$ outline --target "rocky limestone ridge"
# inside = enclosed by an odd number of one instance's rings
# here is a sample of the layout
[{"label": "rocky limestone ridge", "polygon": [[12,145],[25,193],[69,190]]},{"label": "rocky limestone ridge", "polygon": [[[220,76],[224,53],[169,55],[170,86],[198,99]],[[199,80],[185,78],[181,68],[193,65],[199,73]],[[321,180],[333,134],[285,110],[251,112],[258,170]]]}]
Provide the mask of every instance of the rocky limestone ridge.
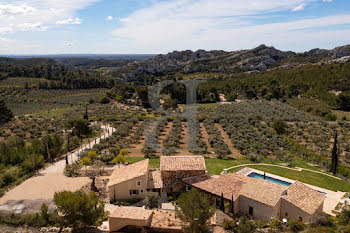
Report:
[{"label": "rocky limestone ridge", "polygon": [[[188,73],[203,72],[211,72],[232,73],[243,72],[248,73],[261,72],[273,69],[287,69],[301,65],[312,64],[316,64],[319,62],[347,62],[342,58],[350,55],[350,45],[340,46],[331,50],[323,49],[313,49],[304,53],[296,53],[289,51],[283,51],[265,45],[261,45],[256,48],[245,50],[229,52],[218,50],[208,51],[202,50],[198,50],[194,52],[190,50],[180,51],[174,51],[169,53],[138,61],[133,62],[119,68],[116,68],[111,71],[114,75],[130,79],[134,78],[139,75],[152,75],[161,76],[166,74],[179,72],[184,74]],[[301,56],[305,60],[299,60]]]}]

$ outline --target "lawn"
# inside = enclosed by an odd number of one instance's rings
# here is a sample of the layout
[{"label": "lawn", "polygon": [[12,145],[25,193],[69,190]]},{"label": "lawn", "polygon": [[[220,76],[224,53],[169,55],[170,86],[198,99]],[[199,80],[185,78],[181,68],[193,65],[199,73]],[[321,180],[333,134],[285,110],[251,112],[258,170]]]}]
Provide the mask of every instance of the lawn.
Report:
[{"label": "lawn", "polygon": [[[284,177],[291,179],[296,180],[309,184],[323,188],[335,191],[341,191],[350,192],[350,183],[343,180],[340,180],[324,175],[307,171],[294,171],[289,169],[278,167],[265,166],[259,165],[249,165],[249,167],[269,173]],[[235,172],[242,168],[242,167],[230,170],[230,172]]]},{"label": "lawn", "polygon": [[[324,175],[307,171],[296,171],[285,168],[259,165],[249,165],[248,167],[263,171],[280,176],[299,181],[323,188],[335,191],[339,191],[350,192],[350,183],[340,180]],[[226,159],[210,158],[206,158],[205,160],[208,173],[218,175],[220,175],[223,169],[243,164],[253,163],[251,161],[245,158],[237,159]],[[297,167],[306,168],[312,170],[319,171],[320,168],[308,165],[308,162],[303,160],[296,160],[291,162],[292,167]],[[150,167],[159,168],[160,164],[160,158],[151,158],[150,161]],[[125,159],[132,163],[133,163],[146,159],[142,157],[129,157]],[[243,167],[232,169],[228,172],[235,172],[243,168]],[[272,163],[268,161],[263,161],[263,163]],[[280,161],[275,161],[276,164]]]}]

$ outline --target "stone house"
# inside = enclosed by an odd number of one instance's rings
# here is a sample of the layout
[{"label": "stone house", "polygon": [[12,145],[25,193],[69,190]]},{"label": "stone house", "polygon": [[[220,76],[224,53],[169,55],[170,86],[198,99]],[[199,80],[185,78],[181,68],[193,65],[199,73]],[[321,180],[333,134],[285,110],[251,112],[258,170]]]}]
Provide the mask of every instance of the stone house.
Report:
[{"label": "stone house", "polygon": [[280,219],[281,197],[286,194],[287,187],[265,180],[259,179],[261,180],[252,179],[252,180],[242,187],[242,188],[239,192],[238,202],[234,204],[237,205],[236,210],[238,214],[243,215],[251,216],[255,219],[259,219],[263,220],[268,221],[272,219]]},{"label": "stone house", "polygon": [[323,212],[323,206],[325,197],[324,194],[318,192],[314,190],[302,183],[297,181],[290,186],[287,190],[287,194],[282,197],[281,213],[281,217],[288,219],[288,218],[295,219],[306,222],[312,222],[315,215]]},{"label": "stone house", "polygon": [[[265,180],[261,179],[257,180],[237,173],[223,174],[219,176],[203,175],[183,179],[184,184],[186,184],[188,191],[192,186],[207,194],[211,203],[220,206],[221,194],[223,194],[224,200],[229,206],[233,205],[235,214],[251,216],[252,218],[268,221],[272,219],[283,219],[283,218],[303,221],[307,223],[312,222],[313,217],[318,213],[322,213],[325,196],[302,183],[297,181],[288,187]],[[230,211],[229,207],[226,211]]]},{"label": "stone house", "polygon": [[206,168],[205,161],[203,156],[162,156],[160,159],[160,168],[162,183],[163,181],[164,190],[167,194],[176,196],[181,193],[186,191],[186,185],[181,181],[185,178],[206,174]]},{"label": "stone house", "polygon": [[109,198],[112,201],[128,200],[136,198],[145,199],[148,186],[149,164],[149,160],[147,159],[127,166],[123,166],[118,169],[115,169],[110,177],[109,181],[107,185]]}]

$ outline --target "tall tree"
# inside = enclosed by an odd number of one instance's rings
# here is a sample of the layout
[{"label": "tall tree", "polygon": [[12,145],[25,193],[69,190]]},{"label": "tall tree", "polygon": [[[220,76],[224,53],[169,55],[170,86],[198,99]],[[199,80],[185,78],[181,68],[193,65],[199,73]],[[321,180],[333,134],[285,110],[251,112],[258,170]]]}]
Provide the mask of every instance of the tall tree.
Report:
[{"label": "tall tree", "polygon": [[3,100],[0,100],[0,126],[5,123],[9,121],[13,118],[13,114],[10,109],[8,109]]},{"label": "tall tree", "polygon": [[223,193],[221,193],[220,204],[220,210],[224,212],[225,210],[224,202],[224,198]]},{"label": "tall tree", "polygon": [[215,208],[209,204],[208,198],[205,194],[201,193],[195,189],[191,189],[191,191],[181,194],[178,200],[178,208],[176,208],[177,213],[180,219],[183,223],[183,233],[208,233],[210,226],[209,220],[214,214]]},{"label": "tall tree", "polygon": [[332,152],[332,157],[331,172],[332,170],[333,174],[336,174],[337,173],[337,169],[339,161],[338,155],[337,140],[337,131],[335,134],[333,147]]},{"label": "tall tree", "polygon": [[68,226],[76,229],[82,227],[98,226],[102,224],[103,218],[105,217],[104,206],[104,202],[101,200],[99,200],[95,193],[86,194],[82,191],[71,192],[69,191],[64,191],[55,193],[54,198],[54,202],[57,207],[59,212],[63,215],[63,221],[61,224],[61,230],[64,226]]}]

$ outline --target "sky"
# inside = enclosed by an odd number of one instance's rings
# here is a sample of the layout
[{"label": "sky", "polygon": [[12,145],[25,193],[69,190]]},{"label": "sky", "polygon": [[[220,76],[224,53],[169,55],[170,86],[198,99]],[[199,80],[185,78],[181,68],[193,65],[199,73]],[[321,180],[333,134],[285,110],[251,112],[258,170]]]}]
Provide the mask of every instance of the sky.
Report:
[{"label": "sky", "polygon": [[330,49],[341,45],[350,44],[350,0],[345,0],[0,0],[0,54],[150,54],[168,53],[174,50],[199,50],[197,49],[231,51],[252,48],[264,44],[283,50],[291,50],[297,52],[307,51],[314,48],[323,48]]}]

